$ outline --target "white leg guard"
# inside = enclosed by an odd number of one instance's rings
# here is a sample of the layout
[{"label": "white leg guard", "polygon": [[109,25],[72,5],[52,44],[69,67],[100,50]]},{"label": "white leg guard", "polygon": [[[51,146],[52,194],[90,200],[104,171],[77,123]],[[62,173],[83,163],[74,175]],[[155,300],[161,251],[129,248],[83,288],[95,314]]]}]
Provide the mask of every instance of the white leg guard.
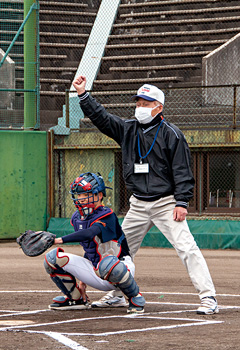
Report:
[{"label": "white leg guard", "polygon": [[63,248],[55,248],[46,254],[44,264],[45,269],[50,276],[52,280],[63,293],[71,300],[76,300],[80,299],[81,295],[77,285],[75,277],[69,273],[65,272],[62,268],[64,266],[68,263],[68,256],[61,258],[58,256],[59,251],[64,252]]}]

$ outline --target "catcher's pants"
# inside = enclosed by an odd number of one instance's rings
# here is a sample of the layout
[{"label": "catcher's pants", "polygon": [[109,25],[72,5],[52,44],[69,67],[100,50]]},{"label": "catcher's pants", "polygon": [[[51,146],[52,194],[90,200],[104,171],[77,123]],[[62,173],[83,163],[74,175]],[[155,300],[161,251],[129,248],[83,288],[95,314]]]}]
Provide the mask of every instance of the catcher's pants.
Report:
[{"label": "catcher's pants", "polygon": [[156,226],[168,240],[176,250],[178,255],[181,259],[189,274],[190,278],[200,297],[201,298],[208,296],[215,296],[216,294],[214,286],[205,260],[190,231],[186,220],[179,222],[173,220],[173,213],[176,202],[173,196],[168,196],[152,202],[148,202],[139,200],[133,196],[130,197],[130,208],[122,224],[122,228],[126,236],[126,237],[132,257],[133,259],[140,246],[144,237],[151,227]]},{"label": "catcher's pants", "polygon": [[[92,264],[89,260],[84,258],[64,251],[65,252],[59,252],[59,257],[68,257],[69,259],[68,263],[63,267],[62,267],[64,271],[68,272],[76,278],[89,286],[99,290],[106,291],[116,290],[120,290],[110,283],[109,281],[103,280],[95,274],[94,268]],[[133,277],[135,273],[135,266],[130,256],[125,256],[122,261],[127,267],[130,271]]]}]

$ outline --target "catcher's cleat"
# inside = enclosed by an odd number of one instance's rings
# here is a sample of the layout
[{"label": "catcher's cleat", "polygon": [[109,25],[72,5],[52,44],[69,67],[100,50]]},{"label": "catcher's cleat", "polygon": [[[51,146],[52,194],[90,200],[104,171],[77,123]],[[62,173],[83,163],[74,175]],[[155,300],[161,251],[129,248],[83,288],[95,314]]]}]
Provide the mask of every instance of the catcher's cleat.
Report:
[{"label": "catcher's cleat", "polygon": [[140,294],[138,294],[138,295],[129,299],[129,306],[127,312],[128,313],[144,313],[144,309],[145,301],[144,297]]},{"label": "catcher's cleat", "polygon": [[209,296],[211,297],[205,297],[201,299],[201,304],[199,308],[197,310],[197,314],[204,315],[209,315],[214,314],[219,312],[217,301],[213,296]]},{"label": "catcher's cleat", "polygon": [[114,291],[112,291],[108,293],[99,300],[91,303],[91,308],[105,308],[109,307],[111,308],[120,307],[124,307],[128,306],[124,296],[116,296],[114,295]]},{"label": "catcher's cleat", "polygon": [[74,310],[78,309],[79,310],[88,309],[89,305],[87,301],[83,301],[82,297],[78,300],[72,300],[64,296],[58,296],[53,299],[53,303],[47,307],[51,308],[49,309],[62,310]]}]

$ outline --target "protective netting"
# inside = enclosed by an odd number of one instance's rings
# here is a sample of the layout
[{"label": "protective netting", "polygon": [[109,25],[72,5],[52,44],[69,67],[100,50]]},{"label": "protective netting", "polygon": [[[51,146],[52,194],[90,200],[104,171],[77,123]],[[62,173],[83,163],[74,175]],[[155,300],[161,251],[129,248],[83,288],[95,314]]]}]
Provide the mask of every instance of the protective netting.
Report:
[{"label": "protective netting", "polygon": [[[101,172],[108,186],[113,187],[113,192],[109,191],[106,204],[111,204],[119,215],[124,215],[128,207],[128,200],[130,193],[126,190],[121,174],[121,151],[115,143],[101,135],[87,118],[80,113],[77,96],[72,87],[72,82],[89,47],[89,64],[84,66],[84,73],[89,81],[93,77],[88,89],[95,98],[106,107],[109,112],[128,119],[133,116],[135,106],[131,97],[143,83],[154,84],[164,91],[166,98],[164,113],[167,120],[175,124],[184,131],[192,153],[192,168],[196,181],[194,200],[190,201],[189,211],[198,214],[208,213],[237,215],[239,211],[239,185],[238,181],[239,165],[239,141],[238,132],[240,121],[239,69],[240,9],[238,0],[226,1],[204,0],[168,0],[160,1],[122,0],[116,14],[112,13],[114,0],[110,1],[105,13],[101,16],[101,5],[107,2],[98,0],[46,1],[40,0],[39,20],[40,42],[37,48],[40,52],[40,103],[37,107],[40,115],[40,129],[45,130],[58,124],[71,129],[68,136],[55,135],[54,148],[54,216],[69,217],[73,209],[68,190],[69,183],[83,171]],[[24,35],[21,31],[0,71],[0,127],[24,127],[24,100],[28,93],[35,101],[36,93],[24,91],[24,81],[28,81],[36,72],[36,62],[24,62]],[[0,5],[0,59],[4,55],[24,20],[24,0],[1,0]],[[106,44],[102,43],[107,23],[114,16],[113,24]],[[34,67],[32,73],[28,66],[29,76],[23,76],[26,65]],[[98,55],[98,48],[103,45],[103,57]],[[96,20],[101,21],[100,30],[96,30]],[[99,60],[99,65],[92,65],[94,60]]]},{"label": "protective netting", "polygon": [[[207,87],[174,88],[162,89],[165,95],[164,115],[168,121],[177,125],[178,127],[186,129],[198,129],[203,126],[206,129],[215,127],[222,128],[235,128],[240,126],[240,85],[221,86]],[[114,114],[124,119],[129,119],[134,116],[135,104],[131,98],[136,93],[136,89],[131,91],[103,92],[90,91],[91,95],[106,108],[109,113]],[[75,128],[80,130],[86,127],[91,128],[95,127],[85,118],[80,120],[80,110],[76,92],[72,92],[66,91],[67,100],[76,99],[76,104],[66,103],[67,114],[68,118],[72,118],[75,122]]]},{"label": "protective netting", "polygon": [[[29,2],[29,6],[25,6],[25,11],[23,0],[0,1],[0,22],[1,26],[0,35],[0,128],[29,128],[27,119],[24,126],[24,104],[35,114],[33,127],[39,123],[39,86],[37,77],[39,69],[39,58],[38,27],[39,13],[38,8],[39,4],[39,0]],[[27,27],[31,30],[25,33]]]},{"label": "protective netting", "polygon": [[[120,148],[113,149],[113,142],[109,142],[110,149],[103,149],[100,145],[96,145],[98,141],[102,141],[100,133],[92,132],[88,129],[88,135],[92,137],[92,145],[85,148],[79,144],[74,146],[74,139],[71,137],[71,145],[61,145],[61,141],[58,137],[56,141],[59,146],[55,145],[54,158],[54,167],[55,171],[54,178],[54,217],[70,217],[74,209],[69,191],[69,185],[80,173],[89,171],[94,172],[100,172],[105,180],[106,185],[113,188],[113,190],[107,190],[107,196],[104,203],[114,209],[119,216],[125,215],[129,207],[129,199],[131,192],[126,189],[122,176],[122,158]],[[238,148],[233,148],[227,149],[222,146],[211,149],[207,148],[196,149],[191,148],[192,159],[191,166],[194,176],[196,182],[194,190],[194,196],[189,205],[189,212],[193,215],[206,215],[210,216],[219,215],[228,215],[238,217],[240,209],[240,182],[239,178],[240,166],[240,154]]]}]

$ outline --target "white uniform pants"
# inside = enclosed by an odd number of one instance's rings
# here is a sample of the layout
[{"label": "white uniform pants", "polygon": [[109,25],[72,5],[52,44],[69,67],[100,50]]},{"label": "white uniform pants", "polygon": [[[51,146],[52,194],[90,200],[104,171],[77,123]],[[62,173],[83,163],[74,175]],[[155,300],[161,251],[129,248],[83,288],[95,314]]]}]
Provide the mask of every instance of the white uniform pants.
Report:
[{"label": "white uniform pants", "polygon": [[[95,289],[104,291],[119,290],[118,288],[114,287],[114,285],[109,282],[98,277],[95,272],[92,263],[88,260],[80,256],[74,255],[70,253],[63,252],[59,252],[59,258],[63,258],[68,257],[69,261],[64,267],[62,267],[64,271],[68,272],[76,278],[91,287],[95,288]],[[126,256],[122,261],[127,267],[130,271],[133,277],[135,273],[135,266],[130,256]]]},{"label": "white uniform pants", "polygon": [[139,248],[144,237],[151,227],[156,226],[168,240],[176,250],[178,255],[182,261],[187,270],[191,280],[198,293],[200,298],[208,296],[215,296],[216,294],[214,286],[205,260],[190,231],[186,220],[179,222],[173,220],[173,213],[176,202],[173,196],[170,196],[151,202],[142,201],[137,199],[133,196],[130,197],[130,208],[122,224],[122,228],[126,236],[130,251],[133,259]]}]

